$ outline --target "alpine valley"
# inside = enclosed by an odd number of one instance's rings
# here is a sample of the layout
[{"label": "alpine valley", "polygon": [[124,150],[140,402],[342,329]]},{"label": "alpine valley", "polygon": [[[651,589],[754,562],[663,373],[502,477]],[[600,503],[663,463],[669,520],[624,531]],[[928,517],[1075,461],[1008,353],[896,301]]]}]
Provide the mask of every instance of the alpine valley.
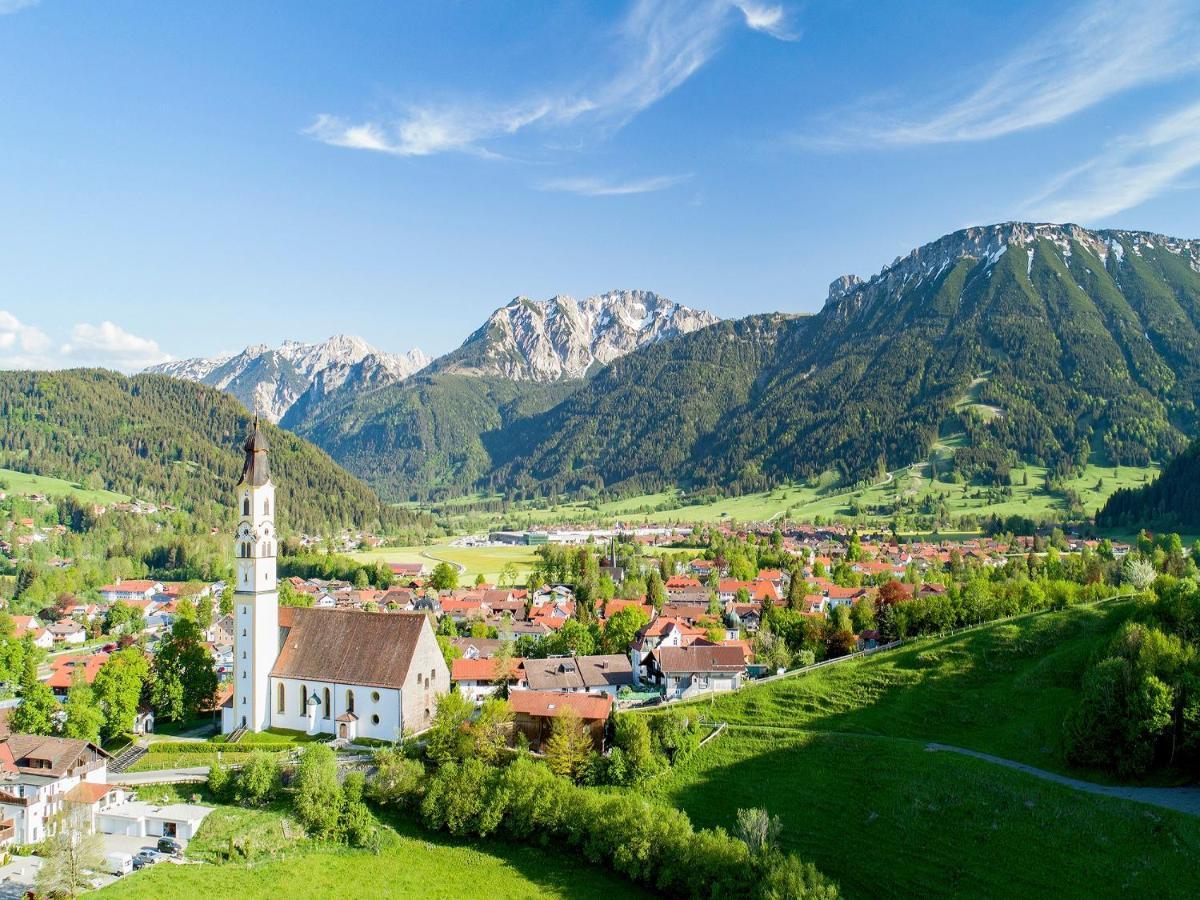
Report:
[{"label": "alpine valley", "polygon": [[1172,458],[1197,432],[1200,391],[1200,242],[1135,231],[1092,231],[1073,225],[1009,223],[958,231],[914,250],[866,281],[847,275],[834,281],[822,309],[814,315],[765,314],[727,322],[647,292],[618,291],[587,299],[515,300],[496,312],[456,350],[425,365],[416,351],[401,364],[353,339],[342,338],[320,366],[300,365],[295,343],[273,351],[253,347],[232,360],[166,364],[160,371],[203,381],[259,403],[285,427],[312,441],[391,501],[503,489],[515,496],[646,492],[674,486],[748,493],[791,480],[823,477],[851,483],[914,464],[932,464],[940,475],[998,484],[1023,460],[1064,476],[1090,462],[1139,466]]}]

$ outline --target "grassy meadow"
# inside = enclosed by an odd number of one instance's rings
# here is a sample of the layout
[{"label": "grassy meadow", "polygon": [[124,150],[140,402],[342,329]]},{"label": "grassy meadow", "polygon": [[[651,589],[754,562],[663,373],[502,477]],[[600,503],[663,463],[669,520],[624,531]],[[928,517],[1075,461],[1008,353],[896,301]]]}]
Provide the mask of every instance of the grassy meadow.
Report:
[{"label": "grassy meadow", "polygon": [[1062,757],[1062,721],[1074,704],[1083,667],[1132,611],[1130,602],[1118,602],[1092,607],[1041,613],[948,637],[918,640],[900,649],[695,703],[707,721],[732,723],[726,731],[651,786],[652,794],[685,810],[698,825],[728,824],[742,807],[764,806],[784,822],[784,843],[839,881],[847,896],[972,896],[1005,897],[1190,896],[1200,869],[1200,819],[1128,801],[1093,796],[981,760],[925,749],[929,741],[957,745],[1095,781],[1105,780],[1095,773],[1070,771]]},{"label": "grassy meadow", "polygon": [[[307,840],[294,822],[285,829],[286,812],[280,804],[266,809],[246,809],[218,805],[187,850],[188,859],[204,864],[181,866],[160,864],[132,874],[96,894],[97,898],[226,897],[281,896],[301,900],[356,896],[454,899],[473,896],[538,900],[557,898],[645,897],[635,885],[618,876],[581,862],[572,854],[493,841],[459,841],[444,834],[427,832],[404,820],[385,819],[380,852],[317,846]],[[248,848],[246,861],[223,862],[232,840]]]},{"label": "grassy meadow", "polygon": [[[834,488],[827,490],[804,484],[783,485],[771,490],[702,503],[684,504],[678,491],[639,495],[602,503],[573,502],[514,505],[507,514],[466,513],[467,503],[488,498],[472,497],[437,505],[433,511],[451,526],[464,532],[481,531],[504,523],[506,527],[523,528],[582,522],[666,525],[679,523],[760,522],[786,517],[798,521],[854,519],[853,505],[867,507],[889,503],[897,496],[921,500],[928,496],[945,501],[950,516],[1021,515],[1036,519],[1054,518],[1068,511],[1062,495],[1045,491],[1047,469],[1030,465],[1015,470],[1011,498],[992,498],[984,488],[932,479],[933,470],[927,461],[893,473],[889,479],[871,486],[849,490]],[[1142,486],[1157,475],[1158,467],[1101,466],[1087,465],[1080,474],[1062,484],[1079,495],[1084,508],[1091,514],[1118,488]],[[936,445],[931,457],[935,462],[953,452],[954,437]],[[404,548],[417,553],[422,548]]]},{"label": "grassy meadow", "polygon": [[77,483],[50,477],[34,475],[0,467],[0,488],[13,495],[27,495],[37,493],[52,497],[73,495],[81,502],[105,505],[129,500],[129,496],[105,490],[90,490]]},{"label": "grassy meadow", "polygon": [[728,730],[652,786],[652,793],[686,811],[697,826],[728,825],[739,808],[762,806],[783,820],[782,843],[839,882],[845,897],[1191,897],[1200,871],[1200,819],[1130,802],[1096,797],[976,759],[926,751],[921,743],[846,734]]}]

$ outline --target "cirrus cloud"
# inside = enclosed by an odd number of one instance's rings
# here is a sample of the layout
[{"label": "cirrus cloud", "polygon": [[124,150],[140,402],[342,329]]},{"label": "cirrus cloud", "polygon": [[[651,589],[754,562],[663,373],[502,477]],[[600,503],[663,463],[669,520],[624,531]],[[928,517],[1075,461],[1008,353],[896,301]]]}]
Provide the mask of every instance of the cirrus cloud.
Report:
[{"label": "cirrus cloud", "polygon": [[498,102],[415,103],[404,106],[399,114],[363,121],[321,112],[302,133],[321,142],[339,147],[412,158],[445,152],[461,152],[488,157],[501,155],[484,145],[535,126],[547,129],[585,123],[607,134],[622,127],[638,114],[681,86],[716,54],[726,33],[739,19],[748,27],[781,40],[794,40],[783,6],[762,4],[753,0],[634,0],[616,31],[614,47],[600,58],[618,60],[613,69],[584,76],[583,87],[550,91],[543,95]]}]

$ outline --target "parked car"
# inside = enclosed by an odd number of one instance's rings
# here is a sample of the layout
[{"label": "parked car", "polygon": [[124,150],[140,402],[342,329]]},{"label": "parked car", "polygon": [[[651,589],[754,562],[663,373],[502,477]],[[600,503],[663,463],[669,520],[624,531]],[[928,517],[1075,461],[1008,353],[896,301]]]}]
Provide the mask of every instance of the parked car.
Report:
[{"label": "parked car", "polygon": [[120,876],[132,872],[134,868],[133,859],[131,855],[124,853],[117,852],[108,854],[105,860],[105,867],[108,872],[114,875]]},{"label": "parked car", "polygon": [[182,852],[182,845],[174,839],[165,837],[159,839],[157,846],[157,850],[160,854],[175,855],[180,855]]},{"label": "parked car", "polygon": [[111,653],[117,650],[118,646],[116,643],[107,643],[102,647],[102,651],[107,653]]},{"label": "parked car", "polygon": [[139,868],[144,865],[150,865],[159,862],[164,858],[163,854],[152,848],[143,848],[134,855],[134,862],[135,868]]}]

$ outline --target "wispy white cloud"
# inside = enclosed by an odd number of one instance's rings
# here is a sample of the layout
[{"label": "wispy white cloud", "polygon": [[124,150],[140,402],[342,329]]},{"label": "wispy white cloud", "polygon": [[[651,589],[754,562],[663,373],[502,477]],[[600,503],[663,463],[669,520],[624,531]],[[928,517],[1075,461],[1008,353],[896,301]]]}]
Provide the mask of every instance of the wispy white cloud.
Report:
[{"label": "wispy white cloud", "polygon": [[415,104],[405,107],[399,115],[363,121],[322,113],[303,133],[333,146],[411,157],[453,151],[489,156],[499,155],[484,144],[535,126],[548,129],[584,122],[609,131],[619,129],[639,113],[680,87],[715,55],[726,32],[741,19],[751,28],[785,40],[793,39],[782,8],[743,0],[635,0],[617,29],[614,50],[604,58],[617,58],[616,68],[603,75],[594,73],[581,87],[512,101],[484,103]]},{"label": "wispy white cloud", "polygon": [[788,41],[799,39],[799,34],[791,29],[785,9],[782,5],[770,5],[757,3],[750,0],[738,0],[735,4],[743,13],[746,25],[752,29],[766,33],[778,39]]},{"label": "wispy white cloud", "polygon": [[0,15],[12,14],[39,4],[42,0],[0,0]]},{"label": "wispy white cloud", "polygon": [[551,179],[538,185],[541,190],[573,193],[585,196],[616,196],[647,193],[663,190],[680,184],[693,176],[690,174],[658,176],[624,181],[615,181],[597,177],[586,176]]},{"label": "wispy white cloud", "polygon": [[1171,189],[1183,175],[1200,167],[1200,102],[1156,120],[1141,132],[1120,137],[1091,159],[1054,179],[1043,191],[1025,204],[1026,211],[1033,217],[1051,221],[1091,222],[1136,206]]},{"label": "wispy white cloud", "polygon": [[52,343],[48,335],[36,327],[22,322],[14,315],[7,311],[0,310],[0,368],[13,369],[46,368],[50,361],[47,353]]},{"label": "wispy white cloud", "polygon": [[891,117],[873,110],[832,139],[841,144],[873,140],[897,144],[921,144],[985,140],[1057,122],[1124,91],[1169,79],[1200,67],[1200,14],[1189,0],[1162,0],[1148,5],[1092,0],[1063,14],[1058,21],[990,68],[991,72],[976,89],[962,97],[938,98],[939,110],[927,116]]},{"label": "wispy white cloud", "polygon": [[65,364],[96,366],[127,371],[137,371],[149,366],[170,360],[171,356],[162,351],[155,340],[134,335],[110,321],[104,321],[97,325],[82,322],[74,326],[69,341],[61,346],[60,353]]}]

